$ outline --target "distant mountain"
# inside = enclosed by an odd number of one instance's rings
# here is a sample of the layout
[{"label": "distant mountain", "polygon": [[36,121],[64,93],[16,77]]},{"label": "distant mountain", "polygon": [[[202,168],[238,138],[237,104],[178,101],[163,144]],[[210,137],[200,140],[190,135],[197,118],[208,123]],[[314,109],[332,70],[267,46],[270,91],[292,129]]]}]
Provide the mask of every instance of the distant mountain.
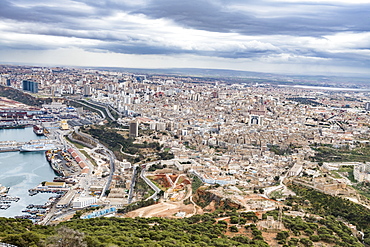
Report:
[{"label": "distant mountain", "polygon": [[266,73],[246,71],[233,70],[219,69],[211,69],[189,68],[178,68],[156,69],[151,69],[131,68],[127,68],[105,67],[94,67],[94,69],[108,70],[117,71],[124,71],[134,73],[160,74],[174,75],[183,76],[194,76],[198,77],[201,76],[224,77],[269,77],[282,76],[277,74]]},{"label": "distant mountain", "polygon": [[[152,69],[132,68],[106,67],[90,67],[66,66],[67,69],[72,67],[89,69],[128,72],[136,74],[159,75],[167,75],[181,77],[188,77],[201,78],[205,80],[217,80],[229,83],[255,84],[256,83],[261,84],[266,83],[276,85],[299,85],[320,86],[335,87],[358,88],[370,88],[370,76],[360,75],[355,74],[344,76],[322,75],[298,75],[288,74],[268,73],[247,71],[220,69],[181,68]],[[21,66],[27,66],[54,67],[51,65],[38,65],[24,64]],[[65,67],[63,66],[57,66],[60,67]]]},{"label": "distant mountain", "polygon": [[93,69],[127,72],[139,74],[160,75],[170,75],[182,77],[195,77],[206,78],[224,81],[232,83],[260,83],[297,85],[323,86],[334,87],[345,87],[366,88],[370,87],[370,78],[353,76],[343,77],[345,76],[334,76],[318,75],[314,76],[310,75],[297,75],[279,74],[245,71],[218,69],[209,69],[187,68],[150,69],[130,68],[118,68],[96,67]]}]

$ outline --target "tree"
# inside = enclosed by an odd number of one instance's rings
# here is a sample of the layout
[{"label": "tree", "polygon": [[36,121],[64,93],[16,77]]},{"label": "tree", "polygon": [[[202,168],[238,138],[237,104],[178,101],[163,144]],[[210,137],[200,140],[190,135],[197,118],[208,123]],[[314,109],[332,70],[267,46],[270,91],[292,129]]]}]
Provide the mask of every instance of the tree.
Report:
[{"label": "tree", "polygon": [[320,241],[320,237],[317,235],[312,235],[308,238],[311,238],[309,239],[313,241],[316,242]]},{"label": "tree", "polygon": [[232,240],[238,242],[242,244],[247,244],[251,241],[250,240],[249,238],[244,236],[239,235],[237,236],[232,237]]},{"label": "tree", "polygon": [[302,238],[301,240],[300,238],[300,242],[305,246],[308,247],[313,246],[313,243],[310,239],[306,238]]},{"label": "tree", "polygon": [[230,232],[238,232],[238,228],[235,226],[230,226],[229,228]]},{"label": "tree", "polygon": [[288,241],[288,245],[291,246],[296,246],[298,244],[299,240],[298,238],[292,238]]},{"label": "tree", "polygon": [[34,246],[38,246],[40,239],[39,235],[33,232],[25,232],[27,233],[17,234],[12,234],[5,237],[2,241],[3,242],[15,245],[21,247],[27,247]]},{"label": "tree", "polygon": [[287,231],[280,231],[282,232],[278,232],[276,238],[278,240],[286,240],[289,236],[289,232]]},{"label": "tree", "polygon": [[82,233],[76,230],[63,226],[62,226],[58,229],[57,230],[57,234],[50,237],[47,241],[47,246],[50,247],[87,247],[87,245],[85,241],[84,240],[84,233]]},{"label": "tree", "polygon": [[231,216],[230,219],[230,223],[233,224],[238,224],[239,222],[239,217],[235,216]]}]

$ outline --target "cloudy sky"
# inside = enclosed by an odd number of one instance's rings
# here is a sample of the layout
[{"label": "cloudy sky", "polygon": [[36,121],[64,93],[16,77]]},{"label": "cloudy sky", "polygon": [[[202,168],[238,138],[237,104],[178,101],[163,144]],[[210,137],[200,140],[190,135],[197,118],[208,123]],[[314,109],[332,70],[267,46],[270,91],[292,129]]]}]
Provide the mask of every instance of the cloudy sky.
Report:
[{"label": "cloudy sky", "polygon": [[139,68],[211,68],[266,72],[305,74],[349,74],[370,75],[370,0],[175,0],[0,0],[0,63],[23,63],[53,65],[126,67]]}]

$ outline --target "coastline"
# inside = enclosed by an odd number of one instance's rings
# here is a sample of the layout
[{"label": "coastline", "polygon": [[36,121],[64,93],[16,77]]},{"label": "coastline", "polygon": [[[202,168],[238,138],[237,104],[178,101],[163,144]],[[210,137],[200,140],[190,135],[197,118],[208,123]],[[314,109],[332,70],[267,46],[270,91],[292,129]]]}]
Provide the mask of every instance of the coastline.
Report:
[{"label": "coastline", "polygon": [[[18,197],[21,199],[17,202],[12,202],[10,207],[5,210],[0,210],[0,217],[14,218],[16,216],[23,215],[23,212],[29,204],[34,204],[36,205],[43,204],[48,201],[50,194],[40,194],[32,196],[29,196],[28,189],[35,187],[41,182],[46,180],[51,181],[55,176],[54,172],[46,160],[44,152],[15,152],[0,152],[0,165],[2,173],[0,175],[0,184],[6,187],[10,187],[8,195],[12,197]],[[0,130],[0,139],[5,141],[9,140],[26,141],[37,139],[44,139],[44,137],[39,137],[34,134],[31,128],[26,128],[24,129],[12,129]]]}]

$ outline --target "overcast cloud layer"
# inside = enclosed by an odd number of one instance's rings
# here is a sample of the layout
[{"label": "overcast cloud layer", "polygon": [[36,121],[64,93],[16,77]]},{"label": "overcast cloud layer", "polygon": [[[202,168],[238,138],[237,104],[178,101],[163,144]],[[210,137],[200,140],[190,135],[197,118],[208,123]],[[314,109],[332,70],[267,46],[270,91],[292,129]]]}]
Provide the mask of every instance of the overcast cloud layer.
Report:
[{"label": "overcast cloud layer", "polygon": [[315,0],[300,1],[296,0],[170,0],[34,0],[0,0],[0,62],[26,63],[60,65],[135,67],[150,68],[188,67],[234,69],[267,72],[314,74],[351,73],[370,74],[370,0]]}]

